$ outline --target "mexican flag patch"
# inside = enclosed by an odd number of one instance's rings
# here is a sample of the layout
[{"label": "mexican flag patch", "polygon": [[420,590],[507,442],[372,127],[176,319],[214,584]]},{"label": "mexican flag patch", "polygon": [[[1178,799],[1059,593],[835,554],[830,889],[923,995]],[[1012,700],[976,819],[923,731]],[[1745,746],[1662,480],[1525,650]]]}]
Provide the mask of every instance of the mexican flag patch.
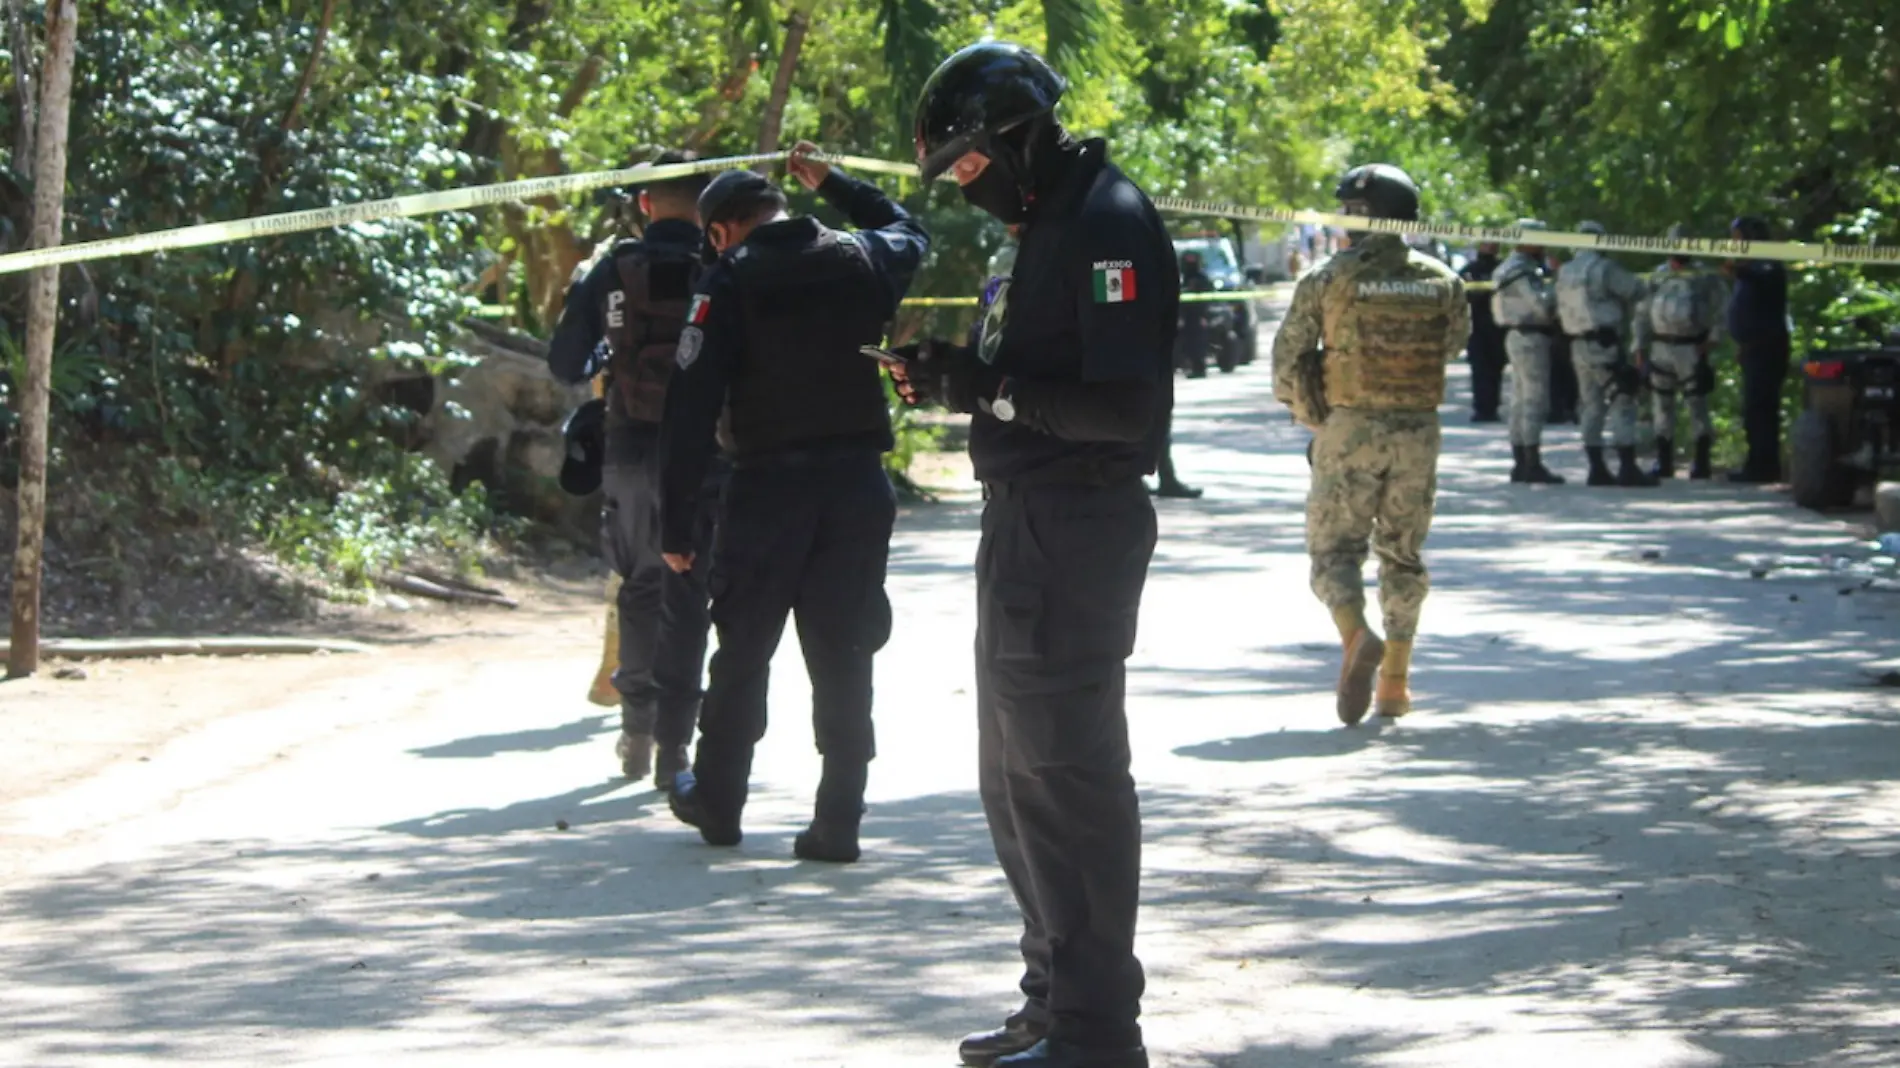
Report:
[{"label": "mexican flag patch", "polygon": [[1093,272],[1095,301],[1099,303],[1120,303],[1135,301],[1137,293],[1136,274],[1131,261],[1102,261],[1094,264]]},{"label": "mexican flag patch", "polygon": [[693,298],[686,319],[687,323],[693,325],[700,325],[704,323],[709,311],[710,300],[707,294],[696,294]]}]

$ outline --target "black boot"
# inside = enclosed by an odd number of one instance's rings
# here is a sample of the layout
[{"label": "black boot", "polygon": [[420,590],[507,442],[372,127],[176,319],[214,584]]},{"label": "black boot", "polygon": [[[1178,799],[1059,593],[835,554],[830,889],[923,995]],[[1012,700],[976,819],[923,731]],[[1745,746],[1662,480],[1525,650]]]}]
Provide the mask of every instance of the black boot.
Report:
[{"label": "black boot", "polygon": [[669,799],[669,809],[681,822],[698,829],[702,838],[707,844],[717,846],[737,846],[742,840],[742,832],[738,819],[716,815],[709,812],[692,772],[688,770],[679,772]]},{"label": "black boot", "polygon": [[1525,473],[1523,481],[1534,484],[1563,485],[1566,479],[1548,470],[1541,462],[1541,446],[1534,445],[1525,447]]},{"label": "black boot", "polygon": [[1585,446],[1589,467],[1589,472],[1586,484],[1592,487],[1617,485],[1617,480],[1604,461],[1603,446]]},{"label": "black boot", "polygon": [[678,775],[691,767],[691,756],[687,745],[662,745],[657,746],[656,762],[654,777],[654,786],[662,792],[672,792]]},{"label": "black boot", "polygon": [[1525,446],[1512,445],[1513,463],[1509,479],[1510,483],[1523,483],[1528,481],[1526,474],[1526,455],[1528,450]]},{"label": "black boot", "polygon": [[795,837],[794,852],[799,859],[837,863],[852,863],[860,858],[858,833],[864,809],[863,798],[868,777],[868,761],[826,756],[817,795],[814,818],[807,830]]},{"label": "black boot", "polygon": [[1642,469],[1637,459],[1637,452],[1634,446],[1621,446],[1617,449],[1619,460],[1619,467],[1616,484],[1622,487],[1655,487],[1659,485],[1658,479]]},{"label": "black boot", "polygon": [[645,778],[651,769],[654,744],[651,734],[623,730],[617,742],[615,751],[621,765],[622,774],[629,780],[637,782]]},{"label": "black boot", "polygon": [[995,1068],[1149,1068],[1149,1060],[1145,1048],[1140,1045],[1110,1048],[1083,1046],[1056,1039],[1045,1039],[1024,1052],[995,1061]]},{"label": "black boot", "polygon": [[1711,456],[1712,450],[1712,437],[1703,436],[1696,439],[1694,445],[1694,455],[1689,476],[1692,480],[1709,480],[1712,476]]},{"label": "black boot", "polygon": [[962,1063],[973,1068],[988,1068],[1001,1058],[1026,1051],[1041,1041],[1047,1030],[1046,1026],[1034,1023],[1019,1014],[1008,1018],[1001,1029],[969,1035],[960,1041],[958,1050]]},{"label": "black boot", "polygon": [[1675,464],[1673,440],[1665,437],[1658,437],[1655,442],[1656,462],[1651,474],[1659,480],[1675,477]]}]

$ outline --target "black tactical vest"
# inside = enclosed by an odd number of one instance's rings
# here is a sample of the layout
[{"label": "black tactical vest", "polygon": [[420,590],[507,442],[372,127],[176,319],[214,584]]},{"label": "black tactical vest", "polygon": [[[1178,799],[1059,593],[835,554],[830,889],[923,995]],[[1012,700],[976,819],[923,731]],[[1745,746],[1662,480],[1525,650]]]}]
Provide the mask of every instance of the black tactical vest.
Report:
[{"label": "black tactical vest", "polygon": [[611,353],[609,368],[620,412],[633,421],[658,425],[664,410],[666,389],[675,366],[675,352],[702,269],[697,246],[653,242],[646,240],[615,251],[615,264],[620,283],[619,291],[608,298],[606,334]]},{"label": "black tactical vest", "polygon": [[742,253],[729,259],[745,319],[746,349],[729,393],[730,432],[739,457],[753,456],[803,444],[848,437],[879,437],[888,449],[890,422],[879,364],[861,353],[861,346],[879,344],[886,328],[880,309],[886,301],[869,258],[855,239],[812,223],[817,235],[808,241],[785,241],[782,234],[765,234],[742,245]]}]

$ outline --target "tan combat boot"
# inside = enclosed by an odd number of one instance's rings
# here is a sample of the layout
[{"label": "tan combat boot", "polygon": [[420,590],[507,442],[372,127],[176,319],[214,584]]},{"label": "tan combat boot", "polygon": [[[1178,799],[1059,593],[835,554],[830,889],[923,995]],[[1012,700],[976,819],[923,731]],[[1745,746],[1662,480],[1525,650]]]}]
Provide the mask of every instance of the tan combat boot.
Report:
[{"label": "tan combat boot", "polygon": [[1332,613],[1342,638],[1343,650],[1342,665],[1336,693],[1337,699],[1336,711],[1341,722],[1350,728],[1363,720],[1372,702],[1375,677],[1385,655],[1385,643],[1369,629],[1359,608],[1336,608]]},{"label": "tan combat boot", "polygon": [[1412,641],[1393,640],[1386,643],[1384,657],[1380,667],[1375,697],[1376,712],[1379,716],[1389,719],[1396,719],[1407,714],[1411,710],[1408,680]]}]

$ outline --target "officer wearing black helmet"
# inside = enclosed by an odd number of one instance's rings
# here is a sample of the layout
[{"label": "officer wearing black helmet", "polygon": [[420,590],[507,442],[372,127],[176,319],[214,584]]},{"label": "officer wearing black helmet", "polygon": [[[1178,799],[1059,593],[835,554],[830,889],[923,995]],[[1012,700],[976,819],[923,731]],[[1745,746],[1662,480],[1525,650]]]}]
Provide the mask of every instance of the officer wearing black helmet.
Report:
[{"label": "officer wearing black helmet", "polygon": [[[649,183],[638,195],[640,209],[650,221],[641,239],[619,242],[570,288],[547,355],[552,374],[563,382],[583,383],[605,369],[609,378],[605,401],[590,402],[568,426],[569,449],[583,454],[563,469],[563,488],[583,496],[603,486],[602,549],[621,581],[617,597],[619,645],[614,685],[621,695],[622,729],[616,748],[623,774],[638,781],[652,771],[657,788],[668,790],[684,766],[698,712],[709,625],[704,567],[677,574],[663,564],[659,542],[659,429],[676,348],[700,271],[701,234],[696,217],[697,198],[708,182],[702,174]],[[699,545],[708,546],[724,465],[722,461],[707,465],[708,486],[693,521]],[[692,154],[669,150],[651,161],[656,167],[691,162]],[[589,462],[586,438],[602,434],[605,442]]]},{"label": "officer wearing black helmet", "polygon": [[738,845],[754,747],[766,728],[768,669],[788,616],[793,614],[812,686],[813,720],[824,768],[812,824],[793,844],[801,859],[856,861],[864,790],[873,749],[872,658],[888,638],[892,618],[883,587],[896,502],[882,459],[894,442],[879,364],[860,350],[880,342],[928,248],[925,230],[879,190],[808,158],[815,147],[803,142],[792,153],[788,169],[861,228],[847,234],[786,213],[786,197],[769,179],[749,171],[728,171],[714,179],[699,200],[699,215],[717,261],[704,276],[680,341],[664,436],[662,543],[669,565],[684,571],[696,563],[695,503],[724,410],[735,459],[713,551],[711,613],[718,634],[692,772],[683,774],[671,798],[672,811],[712,845]]},{"label": "officer wearing black helmet", "polygon": [[1137,1019],[1145,979],[1133,948],[1140,872],[1140,831],[1124,708],[1125,662],[1134,645],[1139,604],[1156,536],[1155,514],[1141,478],[1155,470],[1172,403],[1172,356],[1180,284],[1170,238],[1145,194],[1110,164],[1104,142],[1071,139],[1052,115],[1066,84],[1039,56],[1018,46],[987,42],[957,52],[931,76],[917,108],[916,143],[923,176],[953,173],[967,201],[1021,231],[1012,277],[989,307],[979,339],[971,348],[933,341],[914,349],[900,374],[907,397],[973,413],[970,452],[987,500],[977,561],[977,687],[981,794],[999,858],[1023,914],[1024,1006],[998,1031],[968,1037],[959,1048],[965,1064],[1023,1068],[1125,1068],[1148,1065]]}]

